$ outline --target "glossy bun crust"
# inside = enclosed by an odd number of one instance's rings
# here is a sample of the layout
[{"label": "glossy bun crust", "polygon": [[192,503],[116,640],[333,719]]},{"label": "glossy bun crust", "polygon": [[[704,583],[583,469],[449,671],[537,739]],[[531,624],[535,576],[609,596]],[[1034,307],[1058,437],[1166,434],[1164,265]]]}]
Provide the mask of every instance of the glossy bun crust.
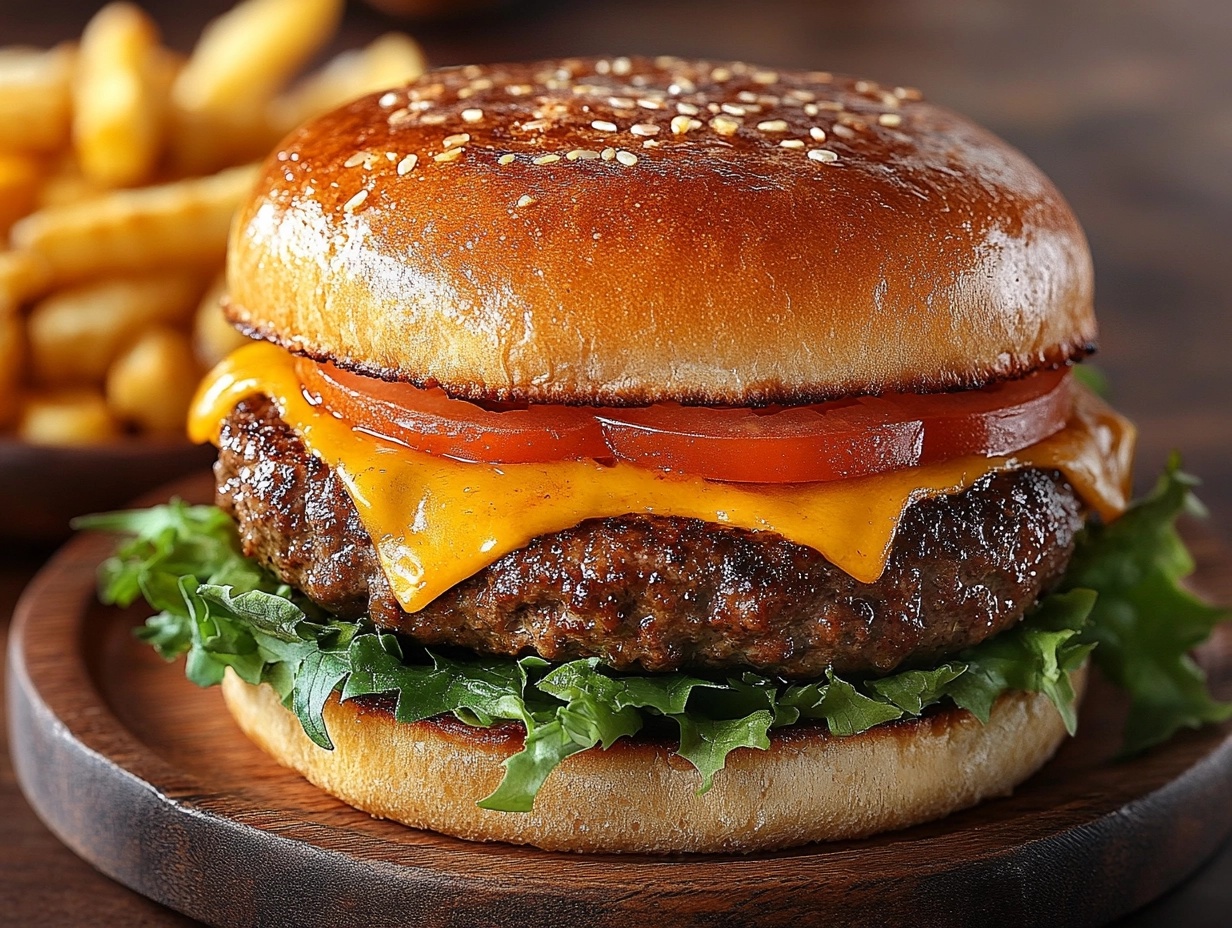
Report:
[{"label": "glossy bun crust", "polygon": [[[323,715],[336,749],[328,752],[312,743],[270,687],[247,685],[229,671],[222,686],[227,705],[242,729],[263,750],[322,789],[375,816],[467,839],[529,844],[554,851],[621,852],[752,852],[869,835],[928,821],[1008,792],[1042,766],[1065,738],[1064,723],[1045,695],[1011,692],[996,702],[986,726],[965,710],[950,707],[913,721],[884,724],[858,735],[834,739],[819,728],[793,728],[772,732],[769,751],[742,749],[731,754],[709,793],[697,796],[698,773],[664,745],[622,739],[606,750],[589,750],[569,757],[544,782],[531,812],[514,814],[484,810],[476,806],[502,779],[501,762],[521,747],[520,728],[474,729],[448,719],[409,724],[396,722],[391,712],[330,699]],[[1083,669],[1071,681],[1080,694],[1086,679]]]},{"label": "glossy bun crust", "polygon": [[1094,337],[1091,261],[1082,231],[1057,190],[1024,156],[984,130],[907,90],[823,74],[664,59],[582,59],[435,71],[406,88],[365,98],[296,130],[267,163],[254,196],[236,222],[229,254],[230,316],[240,328],[296,351],[389,379],[436,385],[465,398],[616,404],[673,400],[727,403],[799,402],[896,389],[927,391],[976,385],[1063,363],[1091,350]]}]

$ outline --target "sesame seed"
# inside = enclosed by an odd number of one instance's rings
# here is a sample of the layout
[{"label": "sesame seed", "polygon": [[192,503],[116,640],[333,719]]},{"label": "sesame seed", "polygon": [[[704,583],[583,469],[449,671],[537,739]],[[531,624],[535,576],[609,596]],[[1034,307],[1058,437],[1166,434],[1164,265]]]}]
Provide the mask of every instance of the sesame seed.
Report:
[{"label": "sesame seed", "polygon": [[601,120],[594,120],[591,124],[592,128],[604,132],[614,132],[618,130],[618,128],[616,124],[609,121]]},{"label": "sesame seed", "polygon": [[524,208],[534,203],[535,202],[535,198],[529,195],[522,195],[518,200],[516,204],[517,208]]},{"label": "sesame seed", "polygon": [[451,162],[457,160],[462,154],[464,150],[462,147],[454,147],[446,150],[438,154],[434,155],[434,161],[441,162]]},{"label": "sesame seed", "polygon": [[825,131],[819,127],[815,126],[810,128],[809,133],[811,138],[817,141],[825,141],[826,137]]},{"label": "sesame seed", "polygon": [[534,88],[530,85],[524,84],[514,84],[506,87],[505,89],[508,94],[514,96],[518,96],[527,95],[533,92]]},{"label": "sesame seed", "polygon": [[803,108],[806,115],[815,116],[820,112],[819,107],[814,103],[807,103]]},{"label": "sesame seed", "polygon": [[534,158],[532,163],[536,165],[545,165],[557,162],[562,159],[556,154],[547,154]]},{"label": "sesame seed", "polygon": [[808,157],[812,160],[823,163],[832,163],[838,160],[838,154],[828,149],[813,149],[808,152]]},{"label": "sesame seed", "polygon": [[462,146],[469,142],[471,138],[469,134],[465,133],[461,133],[448,136],[444,139],[442,144],[445,149],[450,149]]},{"label": "sesame seed", "polygon": [[679,115],[672,118],[670,123],[671,131],[675,134],[684,134],[692,129],[701,126],[700,121],[685,115]]},{"label": "sesame seed", "polygon": [[360,190],[344,204],[344,210],[348,212],[352,212],[365,202],[368,196],[368,190]]},{"label": "sesame seed", "polygon": [[757,123],[758,130],[765,132],[784,132],[788,131],[788,123],[784,120],[768,120]]},{"label": "sesame seed", "polygon": [[779,76],[777,72],[773,71],[757,71],[750,76],[753,82],[764,85],[775,84],[778,80]]},{"label": "sesame seed", "polygon": [[638,123],[630,127],[630,132],[635,135],[644,137],[657,135],[660,131],[660,127],[656,125],[647,123]]},{"label": "sesame seed", "polygon": [[421,124],[426,125],[438,125],[443,124],[446,120],[446,116],[443,114],[425,114],[420,119]]},{"label": "sesame seed", "polygon": [[483,110],[478,108],[470,108],[462,111],[460,115],[463,121],[467,123],[476,123],[482,120],[484,115]]},{"label": "sesame seed", "polygon": [[711,80],[717,83],[722,83],[731,79],[733,75],[729,68],[718,67],[711,71]]},{"label": "sesame seed", "polygon": [[854,138],[856,133],[848,126],[841,124],[836,124],[831,128],[832,133],[839,138],[848,139]]},{"label": "sesame seed", "polygon": [[743,102],[748,103],[757,103],[757,95],[750,91],[742,91],[737,94],[737,98]]},{"label": "sesame seed", "polygon": [[533,131],[545,128],[550,124],[549,120],[543,119],[537,119],[523,123],[520,128],[525,131]]},{"label": "sesame seed", "polygon": [[855,83],[854,88],[857,93],[868,93],[876,91],[880,88],[878,86],[875,82],[864,80],[860,80]]},{"label": "sesame seed", "polygon": [[508,153],[498,157],[498,164],[503,166],[512,163],[515,159],[515,155]]},{"label": "sesame seed", "polygon": [[623,150],[618,150],[615,155],[616,160],[621,164],[627,166],[633,166],[637,164],[638,160],[637,156],[630,152]]},{"label": "sesame seed", "polygon": [[412,113],[408,108],[401,108],[390,114],[387,121],[391,127],[395,127],[403,122],[408,121]]},{"label": "sesame seed", "polygon": [[414,169],[418,162],[418,156],[414,154],[409,154],[399,162],[396,170],[399,176],[403,176],[409,173]]},{"label": "sesame seed", "polygon": [[835,101],[820,101],[816,104],[819,109],[834,112],[842,112],[844,108],[842,103]]},{"label": "sesame seed", "polygon": [[362,164],[370,158],[370,153],[362,151],[354,154],[347,159],[344,163],[344,167],[348,168],[352,168]]},{"label": "sesame seed", "polygon": [[616,149],[609,147],[602,150],[601,155],[602,160],[607,161],[612,161],[616,155]]},{"label": "sesame seed", "polygon": [[661,143],[657,140],[653,139],[648,139],[642,142],[642,148],[652,148],[659,147]]},{"label": "sesame seed", "polygon": [[878,116],[878,123],[883,126],[890,127],[899,127],[902,123],[902,116],[896,113],[885,113]]},{"label": "sesame seed", "polygon": [[709,124],[712,129],[719,134],[725,136],[729,136],[733,135],[738,131],[740,124],[737,120],[726,116],[716,116],[711,119]]},{"label": "sesame seed", "polygon": [[576,149],[567,153],[566,157],[568,161],[587,160],[593,160],[600,158],[600,153],[592,150]]},{"label": "sesame seed", "polygon": [[636,101],[637,105],[643,108],[654,110],[662,109],[662,104],[658,101],[646,98],[641,98]]},{"label": "sesame seed", "polygon": [[698,107],[688,103],[682,102],[678,102],[676,105],[677,112],[681,114],[693,116],[698,115],[699,111]]},{"label": "sesame seed", "polygon": [[394,106],[398,100],[398,95],[393,92],[387,92],[380,97],[378,101],[379,106],[386,109]]},{"label": "sesame seed", "polygon": [[630,73],[632,66],[629,57],[620,57],[613,60],[611,64],[612,73],[618,75],[626,75]]},{"label": "sesame seed", "polygon": [[633,109],[636,105],[633,99],[618,97],[610,97],[608,102],[613,107],[619,109]]},{"label": "sesame seed", "polygon": [[743,107],[735,104],[723,103],[721,106],[721,110],[729,115],[740,116],[746,115],[747,110]]},{"label": "sesame seed", "polygon": [[696,90],[696,85],[690,79],[683,77],[677,77],[668,88],[669,95],[676,96],[685,93],[694,93]]},{"label": "sesame seed", "polygon": [[395,162],[398,161],[398,155],[394,152],[386,152],[385,155],[386,159],[391,162]]},{"label": "sesame seed", "polygon": [[916,101],[922,99],[922,93],[918,89],[910,87],[896,87],[893,92],[895,96],[902,100]]},{"label": "sesame seed", "polygon": [[803,140],[795,139],[780,140],[780,146],[784,148],[793,149],[801,149],[805,147],[805,143]]},{"label": "sesame seed", "polygon": [[808,91],[800,89],[794,88],[787,91],[785,96],[789,99],[802,103],[812,102],[816,99],[816,95]]}]

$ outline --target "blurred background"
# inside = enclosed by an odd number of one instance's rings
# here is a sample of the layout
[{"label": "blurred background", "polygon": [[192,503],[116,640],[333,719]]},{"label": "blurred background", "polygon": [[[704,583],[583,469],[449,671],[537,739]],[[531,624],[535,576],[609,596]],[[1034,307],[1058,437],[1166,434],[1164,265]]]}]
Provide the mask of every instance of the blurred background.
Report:
[{"label": "blurred background", "polygon": [[[1232,532],[1232,106],[1232,3],[1220,0],[552,0],[373,0],[373,7],[353,0],[336,32],[308,68],[396,29],[415,37],[432,65],[592,54],[657,54],[740,59],[772,66],[830,70],[921,89],[928,98],[965,113],[1022,149],[1057,183],[1086,228],[1095,258],[1101,350],[1094,362],[1107,374],[1114,403],[1140,425],[1139,490],[1150,485],[1172,448],[1182,451],[1186,468],[1206,480],[1201,495],[1213,511],[1213,525],[1226,539]],[[46,834],[19,801],[10,769],[0,763],[0,844],[11,850],[0,873],[0,923],[17,895],[49,925],[72,924],[72,905],[95,906],[118,924],[181,924],[179,917],[144,901],[97,875]],[[76,37],[103,4],[97,0],[0,0],[0,43],[47,46]],[[1232,895],[1232,852],[1226,850],[1216,863],[1177,893],[1132,919],[1132,924],[1224,925]],[[170,48],[189,53],[206,23],[233,6],[232,0],[142,0]],[[17,591],[38,563],[38,551],[22,551],[0,569],[0,618],[6,618]],[[6,451],[0,450],[0,505],[9,512],[29,490],[5,478]]]}]

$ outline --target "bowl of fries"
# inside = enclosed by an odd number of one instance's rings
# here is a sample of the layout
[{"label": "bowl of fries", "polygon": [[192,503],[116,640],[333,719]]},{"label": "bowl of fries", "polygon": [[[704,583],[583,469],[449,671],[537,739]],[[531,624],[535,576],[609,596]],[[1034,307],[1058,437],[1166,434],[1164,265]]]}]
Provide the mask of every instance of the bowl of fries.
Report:
[{"label": "bowl of fries", "polygon": [[343,51],[314,73],[299,77],[304,66],[332,42],[343,12],[344,0],[245,0],[209,24],[187,55],[163,46],[156,23],[134,3],[110,3],[94,16],[79,39],[48,49],[0,47],[0,477],[12,499],[1,537],[51,539],[66,532],[69,517],[122,504],[141,490],[206,464],[211,455],[188,444],[183,432],[186,409],[201,375],[243,339],[222,318],[224,252],[232,216],[256,177],[257,165],[292,127],[358,96],[403,84],[424,72],[424,58],[415,40],[395,32],[380,37],[364,48]]}]

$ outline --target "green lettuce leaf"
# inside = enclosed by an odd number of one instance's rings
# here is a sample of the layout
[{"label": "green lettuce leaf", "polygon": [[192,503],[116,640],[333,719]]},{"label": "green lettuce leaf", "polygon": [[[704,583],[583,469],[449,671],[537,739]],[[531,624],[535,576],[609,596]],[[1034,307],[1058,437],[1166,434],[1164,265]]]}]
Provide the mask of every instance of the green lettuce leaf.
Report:
[{"label": "green lettuce leaf", "polygon": [[835,736],[851,736],[888,721],[917,717],[938,703],[955,703],[985,721],[1000,695],[1015,690],[1047,694],[1072,732],[1077,722],[1071,676],[1091,652],[1108,677],[1129,691],[1133,705],[1125,746],[1133,751],[1167,738],[1176,728],[1229,718],[1232,706],[1212,700],[1189,653],[1226,614],[1203,604],[1178,586],[1193,565],[1173,526],[1179,513],[1194,508],[1190,479],[1172,465],[1152,494],[1114,523],[1084,532],[1061,590],[1045,597],[1019,625],[934,667],[913,668],[877,678],[843,678],[832,672],[804,684],[750,673],[718,679],[684,674],[622,674],[589,659],[553,665],[537,657],[513,658],[442,653],[412,645],[362,619],[352,622],[331,617],[242,555],[232,522],[216,508],[175,503],[140,512],[116,513],[83,519],[80,526],[132,535],[100,569],[100,597],[124,606],[143,596],[159,612],[137,633],[168,659],[185,655],[187,677],[202,686],[218,683],[228,667],[249,683],[269,683],[317,745],[332,747],[322,710],[333,694],[343,701],[379,695],[394,699],[394,716],[405,723],[451,714],[469,726],[519,723],[526,732],[522,749],[506,760],[502,783],[480,806],[510,812],[530,810],[540,786],[564,759],[583,750],[602,750],[652,724],[675,723],[678,754],[698,769],[700,793],[710,788],[734,750],[767,750],[770,730],[799,722],[824,723]]},{"label": "green lettuce leaf", "polygon": [[1131,709],[1124,733],[1124,751],[1131,754],[1168,739],[1182,727],[1194,728],[1232,718],[1232,704],[1212,699],[1203,672],[1189,655],[1229,613],[1202,602],[1180,585],[1195,566],[1175,526],[1180,514],[1205,515],[1192,490],[1198,481],[1181,471],[1175,456],[1151,493],[1114,522],[1086,528],[1063,583],[1068,590],[1083,587],[1099,591],[1085,637],[1095,647],[1093,659],[1107,678],[1130,693]]}]

